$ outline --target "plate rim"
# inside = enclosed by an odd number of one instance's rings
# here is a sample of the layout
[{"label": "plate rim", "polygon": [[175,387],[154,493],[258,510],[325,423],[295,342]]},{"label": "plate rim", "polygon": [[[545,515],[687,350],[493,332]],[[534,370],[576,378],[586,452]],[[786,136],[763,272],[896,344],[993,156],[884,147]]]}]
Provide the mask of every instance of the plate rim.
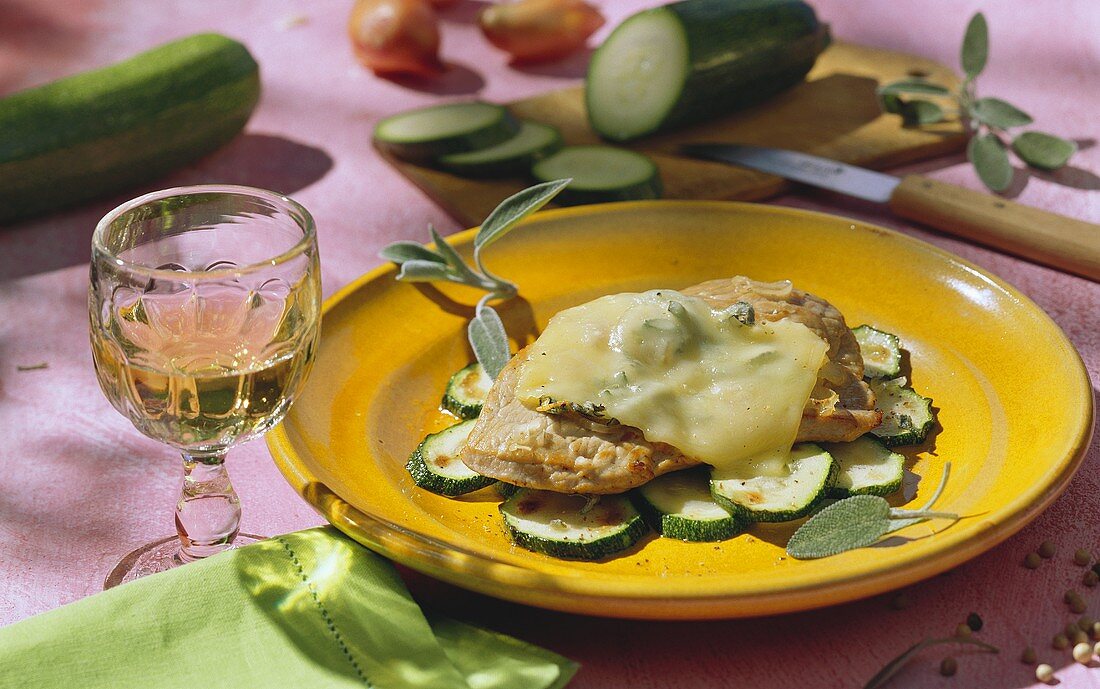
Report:
[{"label": "plate rim", "polygon": [[[365,546],[397,562],[428,575],[477,592],[530,605],[570,612],[599,603],[620,606],[597,613],[606,616],[642,619],[723,619],[774,614],[824,607],[869,597],[940,574],[998,545],[1030,523],[1064,492],[1086,455],[1094,432],[1094,406],[1092,384],[1081,356],[1057,323],[1035,302],[999,276],[929,242],[886,227],[831,213],[747,202],[658,200],[599,204],[539,211],[532,218],[563,218],[676,206],[696,210],[740,209],[751,212],[849,223],[863,231],[886,234],[956,265],[994,285],[1038,315],[1060,335],[1074,365],[1072,374],[1085,408],[1074,434],[1071,452],[1050,468],[1056,472],[1034,496],[1024,492],[1008,503],[1009,513],[982,531],[918,562],[900,562],[870,574],[854,574],[832,578],[828,583],[810,582],[771,592],[701,594],[640,585],[616,587],[609,581],[578,576],[567,577],[499,561],[446,544],[428,545],[433,540],[358,509],[322,484],[311,480],[282,422],[266,435],[266,442],[277,467],[296,492],[330,523]],[[394,271],[393,263],[382,263],[336,291],[323,302],[322,315],[327,314],[364,286]],[[477,227],[450,234],[447,242],[459,247],[472,243]],[[478,567],[457,564],[446,552],[436,552],[436,548],[474,558]],[[545,599],[547,579],[556,582],[552,592],[571,599],[560,603]],[[584,607],[571,602],[578,599],[587,603]]]}]

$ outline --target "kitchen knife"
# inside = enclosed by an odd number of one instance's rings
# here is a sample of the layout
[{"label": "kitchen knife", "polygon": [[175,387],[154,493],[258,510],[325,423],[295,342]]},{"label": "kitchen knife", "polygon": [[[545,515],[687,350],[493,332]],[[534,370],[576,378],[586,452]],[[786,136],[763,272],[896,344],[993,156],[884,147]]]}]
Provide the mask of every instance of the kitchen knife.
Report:
[{"label": "kitchen knife", "polygon": [[1100,225],[1094,224],[1022,205],[995,196],[915,175],[900,178],[812,155],[788,150],[721,143],[699,143],[681,146],[681,151],[689,156],[741,166],[867,200],[886,204],[895,215],[923,223],[943,231],[973,240],[1031,260],[1100,281]]}]

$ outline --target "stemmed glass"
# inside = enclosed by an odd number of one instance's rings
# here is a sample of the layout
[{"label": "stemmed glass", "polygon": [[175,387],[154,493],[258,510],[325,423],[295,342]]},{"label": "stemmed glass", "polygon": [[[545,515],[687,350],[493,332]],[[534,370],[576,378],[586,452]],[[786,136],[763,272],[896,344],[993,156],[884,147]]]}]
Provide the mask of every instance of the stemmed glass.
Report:
[{"label": "stemmed glass", "polygon": [[245,187],[210,185],[156,191],[119,206],[100,221],[93,235],[89,303],[92,350],[98,381],[106,397],[139,431],[182,452],[183,482],[175,510],[176,536],[134,550],[108,575],[107,587],[228,549],[238,536],[241,508],[223,462],[230,447],[264,433],[281,419],[301,389],[313,361],[320,320],[320,278],[314,223],[309,213],[294,201],[272,192]]}]

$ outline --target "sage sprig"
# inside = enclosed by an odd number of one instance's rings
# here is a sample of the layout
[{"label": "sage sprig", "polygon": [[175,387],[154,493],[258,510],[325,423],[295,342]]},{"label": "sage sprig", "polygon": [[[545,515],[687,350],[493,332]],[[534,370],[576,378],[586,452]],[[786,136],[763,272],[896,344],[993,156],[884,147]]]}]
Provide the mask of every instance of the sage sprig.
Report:
[{"label": "sage sprig", "polygon": [[957,637],[931,638],[925,639],[915,644],[885,665],[880,671],[865,684],[863,689],[878,689],[883,686],[913,657],[925,649],[934,646],[952,644],[965,644],[977,647],[981,651],[993,653],[999,653],[999,649],[993,645],[971,638]]},{"label": "sage sprig", "polygon": [[788,554],[797,559],[817,559],[872,545],[885,535],[910,525],[932,518],[959,519],[959,515],[953,513],[932,511],[931,507],[941,496],[950,472],[950,462],[946,462],[939,485],[927,502],[916,510],[892,508],[883,497],[872,495],[856,495],[838,501],[824,508],[799,527],[788,541],[786,548]]},{"label": "sage sprig", "polygon": [[494,299],[505,299],[515,296],[518,290],[515,284],[492,273],[483,264],[481,254],[482,250],[508,233],[522,220],[544,206],[573,180],[563,179],[536,185],[521,191],[506,199],[493,210],[480,227],[473,242],[474,266],[469,265],[429,224],[429,233],[435,249],[410,241],[398,241],[385,246],[379,255],[401,267],[395,279],[410,282],[452,282],[484,290],[487,294],[480,299],[475,309],[475,314],[468,327],[468,337],[477,360],[491,378],[495,379],[511,357],[508,339],[502,320],[488,302]]},{"label": "sage sprig", "polygon": [[[932,124],[951,118],[962,119],[968,137],[967,156],[984,185],[995,192],[1003,192],[1011,183],[1013,172],[1006,141],[1010,141],[1012,150],[1019,159],[1031,167],[1047,171],[1064,167],[1077,149],[1076,143],[1054,135],[1031,130],[1011,137],[1007,130],[1031,124],[1033,120],[1029,114],[1007,101],[993,97],[977,97],[976,79],[986,66],[989,54],[988,24],[980,11],[972,17],[965,32],[960,53],[960,60],[965,76],[958,90],[954,92],[943,86],[920,78],[908,78],[883,85],[877,90],[883,111],[900,115],[908,126]],[[938,102],[920,96],[940,98]]]}]

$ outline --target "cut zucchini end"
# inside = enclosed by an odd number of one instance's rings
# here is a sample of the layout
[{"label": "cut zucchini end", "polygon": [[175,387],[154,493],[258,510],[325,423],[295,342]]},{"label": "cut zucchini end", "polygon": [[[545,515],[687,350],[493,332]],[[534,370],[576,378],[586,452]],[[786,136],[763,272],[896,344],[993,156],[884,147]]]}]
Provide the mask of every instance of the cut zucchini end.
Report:
[{"label": "cut zucchini end", "polygon": [[863,494],[885,496],[892,494],[901,488],[905,470],[905,457],[888,449],[880,440],[866,435],[846,443],[829,443],[824,446],[838,464],[838,474],[828,493],[829,497],[840,498]]},{"label": "cut zucchini end", "polygon": [[462,419],[475,419],[480,413],[492,382],[479,363],[473,363],[453,374],[449,380],[441,402],[442,408]]},{"label": "cut zucchini end", "polygon": [[677,104],[691,69],[688,37],[681,21],[675,13],[662,6],[635,15],[622,22],[592,55],[586,78],[585,99],[590,125],[603,138],[618,142],[632,140],[657,131]]},{"label": "cut zucchini end", "polygon": [[810,443],[801,443],[792,447],[787,476],[756,476],[749,478],[728,478],[712,479],[709,486],[715,501],[731,512],[738,512],[753,522],[781,522],[794,520],[809,515],[827,495],[837,476],[838,466],[829,453],[820,446]]},{"label": "cut zucchini end", "polygon": [[888,447],[915,445],[924,442],[935,425],[935,416],[932,409],[932,400],[920,395],[910,387],[906,387],[904,379],[876,379],[868,382],[876,397],[876,407],[883,412],[882,422],[877,428],[870,430],[872,434]]},{"label": "cut zucchini end", "polygon": [[477,101],[471,102],[443,104],[396,114],[379,121],[375,128],[373,138],[376,146],[400,159],[417,163],[429,163],[443,155],[489,147],[507,140],[517,133],[520,125],[504,106]]},{"label": "cut zucchini end", "polygon": [[599,501],[585,511],[586,497],[522,488],[517,490],[500,505],[499,509],[513,541],[521,547],[557,558],[592,561],[604,559],[633,546],[649,530],[645,522],[629,499],[620,495],[602,495]]},{"label": "cut zucchini end", "polygon": [[464,464],[458,456],[475,422],[470,419],[427,436],[411,454],[406,464],[406,469],[416,485],[421,488],[446,497],[454,497],[475,491],[496,483],[495,479],[478,474]]},{"label": "cut zucchini end", "polygon": [[490,177],[525,176],[535,162],[561,149],[563,145],[562,137],[557,129],[548,125],[527,121],[521,121],[517,132],[514,136],[495,145],[484,148],[441,156],[436,162],[437,166],[453,174],[466,177]]},{"label": "cut zucchini end", "polygon": [[894,378],[901,374],[902,353],[899,338],[895,335],[877,329],[865,324],[851,330],[859,346],[864,364],[864,378]]},{"label": "cut zucchini end", "polygon": [[573,205],[659,198],[663,190],[657,166],[646,156],[629,150],[597,145],[568,146],[536,163],[531,170],[532,177],[540,183],[571,177],[572,181],[554,200],[561,205]]},{"label": "cut zucchini end", "polygon": [[652,480],[632,493],[631,499],[653,529],[665,537],[687,541],[708,542],[725,540],[742,532],[747,524],[737,511],[732,513],[715,501],[710,493],[708,471],[695,469],[670,473]]}]

